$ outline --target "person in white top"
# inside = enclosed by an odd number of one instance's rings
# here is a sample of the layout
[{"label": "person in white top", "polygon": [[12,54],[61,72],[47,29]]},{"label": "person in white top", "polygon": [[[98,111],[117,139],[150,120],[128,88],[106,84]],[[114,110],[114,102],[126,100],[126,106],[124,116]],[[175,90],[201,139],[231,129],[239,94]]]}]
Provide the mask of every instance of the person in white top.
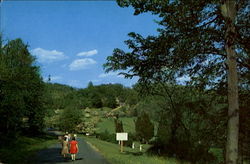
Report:
[{"label": "person in white top", "polygon": [[69,141],[69,135],[67,131],[66,134],[63,136],[65,137],[67,142]]}]

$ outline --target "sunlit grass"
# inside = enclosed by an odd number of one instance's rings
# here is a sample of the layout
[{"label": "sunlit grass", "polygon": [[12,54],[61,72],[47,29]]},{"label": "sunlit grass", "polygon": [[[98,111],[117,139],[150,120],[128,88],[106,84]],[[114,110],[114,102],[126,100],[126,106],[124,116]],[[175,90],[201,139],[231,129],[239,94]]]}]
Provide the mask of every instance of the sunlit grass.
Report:
[{"label": "sunlit grass", "polygon": [[120,152],[120,148],[118,144],[114,144],[107,142],[99,140],[93,137],[84,137],[84,139],[98,150],[99,150],[102,155],[112,164],[189,164],[186,162],[179,161],[173,158],[166,158],[155,156],[150,156],[146,155],[145,150],[141,153],[137,147],[137,149],[133,149],[128,147],[124,147],[124,152],[122,153]]},{"label": "sunlit grass", "polygon": [[[100,120],[102,121],[97,124],[97,133],[100,133],[105,131],[106,130],[110,133],[114,133],[115,135],[115,128],[114,119],[112,118],[103,118]],[[123,117],[119,119],[122,120],[123,124],[124,131],[126,132],[135,133],[135,131],[134,118],[132,117]]]}]

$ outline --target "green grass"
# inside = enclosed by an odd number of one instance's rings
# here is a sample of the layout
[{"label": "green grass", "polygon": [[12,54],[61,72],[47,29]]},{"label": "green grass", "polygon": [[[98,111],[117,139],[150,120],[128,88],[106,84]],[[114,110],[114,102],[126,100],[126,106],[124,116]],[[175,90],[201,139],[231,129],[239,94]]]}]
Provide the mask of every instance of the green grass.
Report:
[{"label": "green grass", "polygon": [[84,137],[85,140],[89,143],[97,150],[112,164],[187,164],[189,163],[179,161],[173,158],[166,158],[155,156],[148,156],[144,153],[140,153],[139,149],[134,149],[134,150],[128,147],[124,147],[124,153],[122,153],[121,154],[120,149],[118,144],[114,144],[107,142],[99,140],[93,137]]},{"label": "green grass", "polygon": [[[105,131],[106,130],[110,133],[115,133],[115,128],[114,119],[112,118],[103,118],[100,120],[102,121],[97,124],[97,133],[100,133]],[[119,119],[122,120],[123,124],[124,131],[127,132],[135,133],[135,131],[134,118],[132,117],[128,118],[130,117],[123,117]]]},{"label": "green grass", "polygon": [[21,163],[30,163],[34,162],[35,153],[39,150],[44,149],[53,144],[57,142],[57,138],[56,140],[55,137],[50,136],[46,136],[33,138],[21,136],[14,143],[7,147],[1,148],[0,151],[0,158],[1,162],[7,163],[10,164],[20,163],[21,160]]}]

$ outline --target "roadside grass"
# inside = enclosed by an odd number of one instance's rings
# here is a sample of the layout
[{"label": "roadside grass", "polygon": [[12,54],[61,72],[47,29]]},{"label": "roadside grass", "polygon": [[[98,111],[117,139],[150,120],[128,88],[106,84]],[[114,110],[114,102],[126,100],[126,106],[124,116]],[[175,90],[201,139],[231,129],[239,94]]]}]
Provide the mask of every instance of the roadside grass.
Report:
[{"label": "roadside grass", "polygon": [[115,144],[100,140],[97,139],[93,137],[83,137],[93,148],[98,151],[112,164],[189,164],[188,162],[178,161],[177,159],[171,158],[167,158],[155,156],[149,156],[145,154],[146,149],[144,149],[141,153],[138,148],[134,149],[128,147],[124,147],[124,152],[122,153],[120,152],[120,148],[118,144]]},{"label": "roadside grass", "polygon": [[30,137],[22,136],[18,138],[15,142],[10,145],[6,147],[0,148],[0,158],[1,162],[11,164],[21,163],[30,164],[34,162],[35,158],[35,153],[39,150],[44,149],[58,141],[59,140],[55,139],[55,136],[51,136],[45,135],[47,136],[37,137]]}]

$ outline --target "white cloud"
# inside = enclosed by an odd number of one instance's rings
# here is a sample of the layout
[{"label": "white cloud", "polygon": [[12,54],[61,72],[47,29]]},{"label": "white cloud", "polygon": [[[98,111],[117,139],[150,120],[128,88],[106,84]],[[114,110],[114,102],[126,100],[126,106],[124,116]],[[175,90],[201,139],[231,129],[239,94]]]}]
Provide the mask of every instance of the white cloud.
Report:
[{"label": "white cloud", "polygon": [[62,77],[60,76],[52,76],[50,77],[51,81],[57,81],[62,79]]},{"label": "white cloud", "polygon": [[87,57],[92,56],[98,53],[99,52],[95,49],[90,51],[85,52],[81,52],[76,55],[78,56],[86,56]]},{"label": "white cloud", "polygon": [[85,58],[83,59],[77,59],[72,62],[69,66],[69,68],[71,71],[80,70],[88,68],[88,66],[95,64],[96,64],[96,61],[90,58]]},{"label": "white cloud", "polygon": [[100,78],[105,78],[109,76],[116,76],[118,74],[114,72],[110,72],[108,73],[103,73],[98,76]]},{"label": "white cloud", "polygon": [[124,78],[124,75],[119,75],[118,76],[119,72],[110,72],[108,73],[103,73],[98,76],[100,78],[107,78],[105,77],[115,76],[120,78]]},{"label": "white cloud", "polygon": [[36,48],[32,50],[31,51],[31,52],[33,55],[37,57],[38,61],[42,63],[51,63],[53,62],[62,60],[67,58],[68,57],[63,54],[65,53],[55,50],[47,50],[40,48]]}]

